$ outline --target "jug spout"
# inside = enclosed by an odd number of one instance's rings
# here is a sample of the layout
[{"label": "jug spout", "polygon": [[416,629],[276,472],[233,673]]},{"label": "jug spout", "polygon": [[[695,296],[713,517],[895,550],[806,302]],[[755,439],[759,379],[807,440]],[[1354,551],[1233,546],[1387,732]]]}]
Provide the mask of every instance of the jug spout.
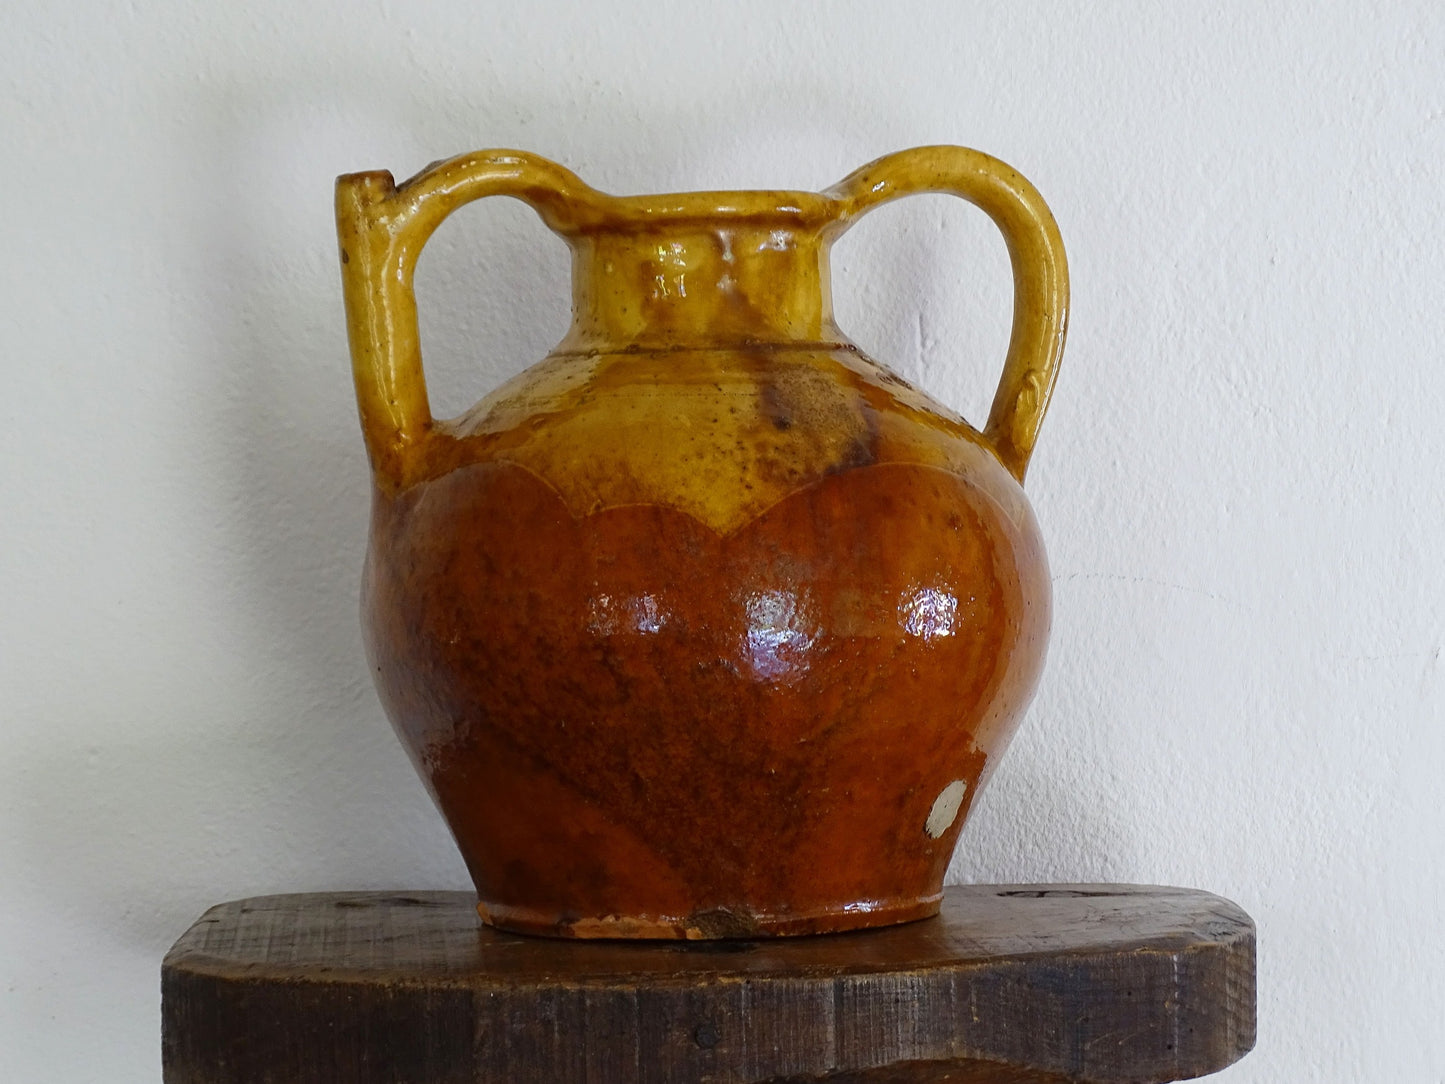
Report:
[{"label": "jug spout", "polygon": [[740,219],[724,218],[686,223],[645,223],[569,237],[573,253],[573,324],[560,349],[571,351],[705,347],[744,343],[839,342],[843,338],[833,321],[826,241],[818,229],[773,216]]}]

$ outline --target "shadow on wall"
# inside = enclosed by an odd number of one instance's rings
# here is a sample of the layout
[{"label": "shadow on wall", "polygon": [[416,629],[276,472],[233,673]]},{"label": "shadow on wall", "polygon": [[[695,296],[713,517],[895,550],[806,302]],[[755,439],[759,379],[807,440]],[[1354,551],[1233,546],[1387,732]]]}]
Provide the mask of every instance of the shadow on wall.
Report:
[{"label": "shadow on wall", "polygon": [[1130,824],[1130,803],[1120,797],[1131,791],[1130,758],[1120,753],[1081,757],[1076,750],[1092,743],[1085,735],[1097,735],[1105,749],[1113,748],[1110,721],[1101,705],[1076,691],[1045,683],[963,828],[949,871],[946,883],[1129,882],[1137,879],[1143,856],[1136,826]]},{"label": "shadow on wall", "polygon": [[[192,261],[207,279],[185,301],[201,297],[210,310],[188,314],[208,329],[182,398],[194,420],[173,439],[189,441],[187,491],[214,493],[223,517],[176,524],[201,546],[218,547],[217,576],[232,581],[215,621],[238,628],[246,653],[218,678],[215,700],[121,706],[119,717],[142,712],[175,720],[162,749],[123,743],[28,766],[26,779],[41,801],[63,777],[69,802],[33,838],[79,838],[74,861],[54,871],[53,888],[104,928],[117,925],[149,952],[164,946],[210,902],[238,895],[348,887],[463,885],[466,874],[374,700],[360,643],[356,602],[370,496],[346,353],[331,204],[334,173],[389,166],[400,180],[430,158],[512,141],[558,158],[598,187],[632,191],[754,184],[819,188],[896,144],[886,116],[861,131],[859,116],[821,98],[814,86],[769,87],[709,115],[689,103],[578,101],[509,95],[484,76],[438,101],[435,82],[416,92],[406,72],[366,70],[339,82],[331,62],[286,84],[233,81],[205,102],[177,103],[185,156],[207,155],[190,180],[211,195],[209,218],[197,222]],[[459,215],[435,237],[417,275],[423,334],[437,414],[450,415],[543,356],[562,331],[568,310],[566,253],[529,210],[509,201],[485,201]],[[865,301],[889,312],[911,312],[934,298],[952,298],[957,284],[929,282],[935,252],[915,239],[884,245]],[[921,376],[905,319],[893,323],[904,342],[882,345],[878,353],[909,380]],[[736,176],[736,161],[760,147],[777,155],[776,179]],[[1010,755],[1017,779],[1030,779],[1030,745],[1021,742]],[[415,153],[414,162],[387,161],[400,145]],[[989,796],[1028,800],[1027,785]],[[633,130],[628,146],[616,139],[621,126]]]}]

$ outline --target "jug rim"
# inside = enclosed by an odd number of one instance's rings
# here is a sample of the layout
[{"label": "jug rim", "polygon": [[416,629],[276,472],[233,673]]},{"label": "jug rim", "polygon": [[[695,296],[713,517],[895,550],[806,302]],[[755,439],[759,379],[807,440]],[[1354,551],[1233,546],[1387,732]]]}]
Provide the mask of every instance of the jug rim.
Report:
[{"label": "jug rim", "polygon": [[824,193],[797,190],[771,189],[732,189],[626,195],[615,195],[592,189],[573,204],[579,212],[571,223],[548,223],[563,233],[623,232],[652,225],[696,225],[714,222],[774,223],[800,229],[821,229],[845,217],[848,210],[846,203]]}]

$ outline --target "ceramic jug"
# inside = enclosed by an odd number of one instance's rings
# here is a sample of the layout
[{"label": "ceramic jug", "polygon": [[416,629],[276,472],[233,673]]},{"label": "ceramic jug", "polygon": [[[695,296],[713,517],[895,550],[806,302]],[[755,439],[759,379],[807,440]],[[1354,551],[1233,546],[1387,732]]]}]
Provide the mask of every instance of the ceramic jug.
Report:
[{"label": "ceramic jug", "polygon": [[[337,211],[345,301],[361,424],[376,486],[362,598],[366,645],[381,701],[461,848],[486,922],[514,931],[572,937],[707,938],[816,933],[901,922],[934,914],[960,826],[1031,698],[1045,653],[1051,593],[1039,531],[1021,485],[1063,350],[1067,304],[1066,259],[1053,218],[1032,185],[999,160],[961,147],[924,147],[880,158],[825,192],[765,191],[617,197],[594,190],[557,164],[517,151],[483,151],[436,164],[398,187],[386,171],[339,177]],[[1014,280],[1014,320],[1001,382],[982,431],[864,354],[833,322],[828,247],[862,214],[893,199],[921,192],[956,194],[984,209],[1006,238]],[[426,239],[461,204],[492,194],[525,200],[573,252],[571,330],[548,357],[450,421],[431,416],[420,357],[413,274]]]}]

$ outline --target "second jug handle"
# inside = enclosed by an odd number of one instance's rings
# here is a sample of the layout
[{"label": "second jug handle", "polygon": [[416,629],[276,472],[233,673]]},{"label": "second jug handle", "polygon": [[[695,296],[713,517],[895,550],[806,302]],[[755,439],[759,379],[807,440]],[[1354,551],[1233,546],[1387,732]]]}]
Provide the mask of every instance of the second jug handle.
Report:
[{"label": "second jug handle", "polygon": [[973,203],[990,216],[1005,238],[1014,280],[1014,318],[1003,372],[983,433],[1006,468],[1022,483],[1054,385],[1066,335],[1069,295],[1067,265],[1063,245],[1055,220],[1039,193],[1025,178],[1000,160],[974,150],[955,146],[932,146],[912,149],[885,156],[859,169],[827,192],[843,204],[839,225],[883,203],[914,193],[950,193]]},{"label": "second jug handle", "polygon": [[487,195],[509,195],[529,203],[550,227],[571,221],[597,194],[566,169],[538,156],[510,150],[485,150],[436,163],[397,187],[389,171],[344,174],[336,182],[336,209],[344,297],[357,397],[363,432],[376,480],[394,490],[407,486],[417,466],[419,450],[433,427],[422,364],[413,280],[417,261],[426,242],[441,222],[460,206]]}]

